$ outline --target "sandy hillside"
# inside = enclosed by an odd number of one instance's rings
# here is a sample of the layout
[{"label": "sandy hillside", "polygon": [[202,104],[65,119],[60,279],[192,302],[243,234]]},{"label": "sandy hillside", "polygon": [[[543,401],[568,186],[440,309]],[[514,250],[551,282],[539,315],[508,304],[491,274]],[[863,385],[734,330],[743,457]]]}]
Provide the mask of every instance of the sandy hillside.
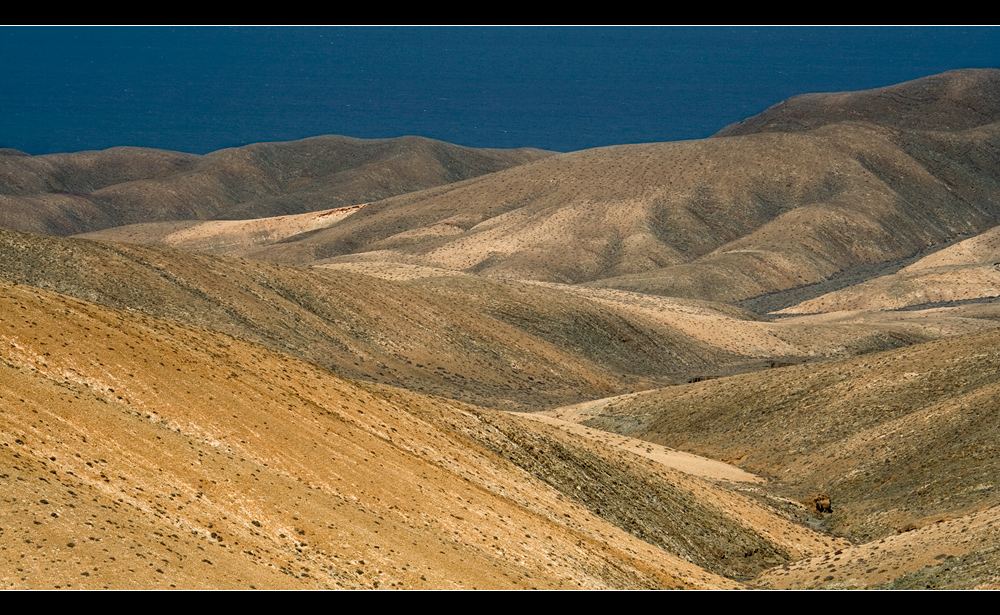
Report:
[{"label": "sandy hillside", "polygon": [[133,224],[77,235],[86,239],[164,246],[216,254],[244,255],[258,248],[275,243],[303,233],[307,233],[326,228],[361,209],[366,203],[340,208],[294,215],[241,220],[190,221]]},{"label": "sandy hillside", "polygon": [[4,346],[0,390],[0,449],[8,482],[0,531],[0,558],[5,558],[3,583],[10,588],[65,588],[550,587],[736,587],[726,576],[746,580],[768,567],[844,545],[794,523],[788,515],[724,486],[559,430],[533,428],[522,419],[387,388],[364,389],[308,364],[224,336],[7,283],[0,286],[0,335]]},{"label": "sandy hillside", "polygon": [[891,310],[931,305],[991,300],[1000,296],[1000,226],[987,231],[930,254],[896,272],[841,290],[828,293],[781,310],[781,314],[813,313],[852,310]]}]

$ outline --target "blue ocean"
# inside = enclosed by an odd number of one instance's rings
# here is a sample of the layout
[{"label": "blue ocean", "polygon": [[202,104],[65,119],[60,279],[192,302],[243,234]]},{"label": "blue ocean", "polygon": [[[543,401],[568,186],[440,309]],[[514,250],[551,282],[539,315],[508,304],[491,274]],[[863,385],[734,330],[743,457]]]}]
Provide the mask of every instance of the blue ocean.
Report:
[{"label": "blue ocean", "polygon": [[958,68],[1000,66],[1000,31],[994,28],[589,27],[234,27],[2,27],[0,37],[0,146],[38,154],[134,145],[201,153],[254,142],[288,140],[324,134],[374,138],[414,134],[475,147],[531,147],[567,151],[615,144],[703,138],[788,97],[805,92],[868,89]]}]

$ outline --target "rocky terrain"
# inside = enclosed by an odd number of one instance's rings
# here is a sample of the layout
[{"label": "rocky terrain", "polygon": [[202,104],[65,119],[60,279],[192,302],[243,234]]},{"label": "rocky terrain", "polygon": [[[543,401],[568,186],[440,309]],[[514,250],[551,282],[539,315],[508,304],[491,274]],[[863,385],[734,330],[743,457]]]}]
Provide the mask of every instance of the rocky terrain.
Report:
[{"label": "rocky terrain", "polygon": [[534,150],[474,150],[414,137],[371,141],[332,137],[243,147],[202,156],[135,148],[36,157],[0,150],[0,366],[0,584],[9,589],[292,589],[989,588],[1000,586],[997,463],[1000,182],[1000,71],[966,69],[872,91],[798,96],[704,140],[610,147],[558,155]]}]

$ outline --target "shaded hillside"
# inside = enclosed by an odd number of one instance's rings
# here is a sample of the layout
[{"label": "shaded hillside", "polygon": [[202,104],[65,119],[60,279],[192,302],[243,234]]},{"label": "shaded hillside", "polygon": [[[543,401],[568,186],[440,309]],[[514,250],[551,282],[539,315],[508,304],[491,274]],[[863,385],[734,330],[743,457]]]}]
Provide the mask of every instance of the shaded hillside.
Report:
[{"label": "shaded hillside", "polygon": [[554,290],[511,282],[458,278],[449,283],[422,282],[403,284],[346,271],[299,268],[153,248],[40,236],[0,230],[0,276],[115,307],[141,311],[259,342],[336,371],[343,376],[381,382],[492,405],[523,409],[596,397],[683,377],[689,371],[741,360],[738,355],[697,339],[671,326]]},{"label": "shaded hillside", "polygon": [[999,503],[996,414],[1000,408],[1000,335],[997,331],[937,341],[868,356],[760,372],[641,394],[608,406],[587,423],[731,462],[780,482],[789,496],[806,502],[817,493],[829,495],[834,511],[824,522],[836,532],[857,539],[884,536],[951,516],[967,514]]},{"label": "shaded hillside", "polygon": [[194,168],[203,157],[198,155],[139,147],[116,147],[105,150],[32,156],[13,150],[4,150],[11,153],[0,153],[0,194],[7,196],[28,196],[49,193],[78,194],[90,193],[118,184],[173,175]]},{"label": "shaded hillside", "polygon": [[239,219],[302,213],[354,205],[489,173],[550,155],[539,150],[494,150],[467,148],[419,137],[367,140],[336,136],[325,136],[284,143],[264,143],[222,150],[201,156],[136,148],[114,148],[105,151],[35,156],[0,156],[0,226],[57,235],[67,235],[129,224],[173,220]]},{"label": "shaded hillside", "polygon": [[906,270],[824,295],[781,310],[779,314],[796,314],[829,312],[849,310],[891,310],[955,305],[976,301],[992,301],[1000,295],[1000,269],[991,265],[961,265],[945,266],[915,270]]},{"label": "shaded hillside", "polygon": [[830,552],[820,557],[808,558],[767,571],[755,580],[753,586],[771,589],[905,589],[912,590],[935,589],[1000,589],[1000,507],[994,506],[987,510],[952,519],[941,520],[931,525],[879,540]]},{"label": "shaded hillside", "polygon": [[891,274],[878,277],[864,283],[822,295],[781,310],[782,314],[814,313],[847,310],[888,310],[985,301],[991,302],[1000,295],[1000,226],[933,253]]},{"label": "shaded hillside", "polygon": [[[611,147],[560,155],[484,177],[378,202],[330,227],[261,249],[254,257],[298,264],[329,262],[393,262],[445,268],[488,276],[514,277],[731,302],[823,280],[846,269],[906,257],[955,238],[984,231],[1000,222],[1000,176],[993,162],[1000,151],[1000,127],[985,110],[979,122],[942,123],[943,130],[919,131],[903,123],[905,131],[876,113],[797,132],[766,132],[697,141]],[[989,71],[971,74],[982,87],[962,89],[967,73],[948,74],[906,85],[924,91],[917,106],[939,114],[961,106],[960,92],[991,100],[1000,98]],[[870,100],[870,92],[841,94],[847,100]]]},{"label": "shaded hillside", "polygon": [[0,155],[0,226],[57,235],[67,235],[117,224],[131,214],[127,211],[119,212],[112,206],[92,197],[93,193],[124,183],[150,181],[187,172],[197,167],[202,156],[146,148],[119,147],[101,151],[36,156],[20,155]]}]

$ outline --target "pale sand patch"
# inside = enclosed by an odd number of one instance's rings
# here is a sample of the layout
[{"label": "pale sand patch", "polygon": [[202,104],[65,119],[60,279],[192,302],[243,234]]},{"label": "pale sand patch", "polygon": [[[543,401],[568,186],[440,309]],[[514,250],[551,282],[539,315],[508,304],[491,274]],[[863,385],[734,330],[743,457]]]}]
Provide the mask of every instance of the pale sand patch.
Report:
[{"label": "pale sand patch", "polygon": [[351,206],[301,214],[244,220],[174,221],[133,224],[77,235],[85,239],[165,246],[210,253],[242,256],[254,250],[302,233],[327,228],[360,210],[368,204],[360,204]]},{"label": "pale sand patch", "polygon": [[[746,471],[722,462],[680,451],[639,439],[631,438],[589,427],[557,416],[561,410],[569,410],[564,415],[580,417],[595,411],[594,403],[601,408],[611,401],[629,396],[619,396],[577,405],[544,413],[512,413],[528,418],[556,426],[566,431],[586,437],[608,446],[640,455],[675,470],[700,477],[748,483],[764,483],[764,479]],[[589,404],[590,408],[580,408]]]},{"label": "pale sand patch", "polygon": [[326,228],[363,208],[366,204],[301,214],[246,220],[230,220],[208,221],[167,235],[164,240],[164,244],[176,247],[182,247],[190,243],[219,242],[225,244],[235,244],[247,248],[257,247],[305,232]]}]

